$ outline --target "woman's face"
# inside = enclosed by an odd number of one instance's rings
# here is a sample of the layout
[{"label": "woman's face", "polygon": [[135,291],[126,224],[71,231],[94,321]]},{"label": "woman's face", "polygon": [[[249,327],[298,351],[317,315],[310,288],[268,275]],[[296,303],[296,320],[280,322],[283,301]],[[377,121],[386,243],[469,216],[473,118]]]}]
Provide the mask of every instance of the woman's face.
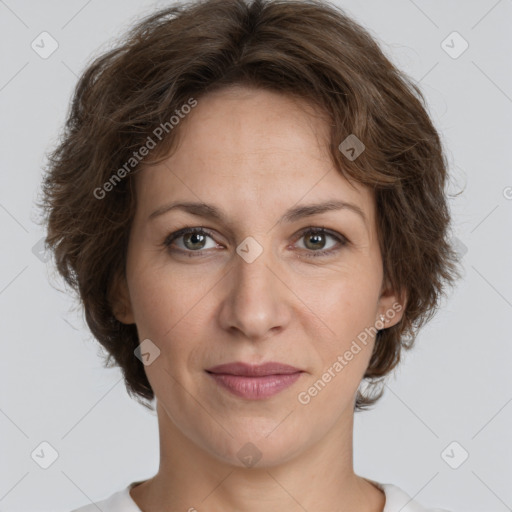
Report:
[{"label": "woman's face", "polygon": [[[259,458],[258,466],[275,465],[297,455],[319,441],[351,429],[355,395],[370,358],[374,342],[373,329],[381,313],[387,316],[386,328],[398,322],[397,299],[390,290],[382,290],[383,269],[376,231],[374,201],[371,191],[359,185],[351,186],[334,168],[327,153],[328,124],[319,117],[312,116],[306,106],[278,93],[238,88],[217,92],[202,98],[180,126],[180,144],[170,158],[153,168],[145,168],[137,177],[137,209],[131,232],[127,261],[127,287],[121,292],[126,310],[117,317],[125,323],[135,323],[146,354],[145,370],[169,430],[220,460],[239,466],[248,465],[247,455]],[[213,376],[207,369],[234,361],[253,365],[277,361],[302,371],[296,375],[258,377]],[[312,212],[307,205],[343,202],[354,206]],[[170,235],[186,227],[203,227],[203,233],[183,234],[172,240]],[[172,203],[203,203],[207,207],[165,209]],[[325,233],[311,232],[325,226]]]}]

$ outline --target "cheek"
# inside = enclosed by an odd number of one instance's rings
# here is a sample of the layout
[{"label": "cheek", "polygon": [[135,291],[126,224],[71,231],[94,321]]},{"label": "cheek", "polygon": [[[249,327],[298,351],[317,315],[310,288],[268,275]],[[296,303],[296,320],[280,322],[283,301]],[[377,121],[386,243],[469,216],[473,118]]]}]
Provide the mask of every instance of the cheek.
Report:
[{"label": "cheek", "polygon": [[147,281],[135,282],[131,292],[135,323],[136,323],[140,338],[161,339],[165,332],[172,328],[173,322],[170,312],[174,310],[174,302],[171,292],[163,297],[158,286],[153,286]]},{"label": "cheek", "polygon": [[179,267],[168,265],[163,267],[150,262],[145,262],[141,259],[133,265],[129,272],[129,285],[131,302],[135,320],[140,336],[153,337],[157,339],[164,340],[173,332],[183,328],[182,324],[186,323],[191,314],[195,314],[196,309],[201,307],[201,299],[205,297],[212,285],[203,275],[193,275],[189,272],[180,272]]},{"label": "cheek", "polygon": [[[140,340],[149,339],[160,349],[160,355],[153,364],[144,367],[155,393],[165,388],[166,393],[176,393],[180,390],[168,388],[170,375],[191,389],[190,379],[197,371],[197,360],[201,360],[202,345],[196,341],[204,337],[205,326],[210,322],[211,312],[207,310],[209,304],[206,296],[212,285],[198,279],[192,281],[175,271],[171,274],[167,269],[156,268],[147,270],[143,273],[134,272],[130,290],[135,321]],[[197,287],[190,286],[195,281],[199,283]]]},{"label": "cheek", "polygon": [[322,279],[316,280],[313,288],[310,281],[306,280],[302,281],[302,286],[293,289],[310,311],[310,314],[321,319],[326,335],[342,346],[355,337],[365,329],[375,324],[380,285],[379,276],[369,267],[347,269]]},{"label": "cheek", "polygon": [[305,405],[314,404],[310,411],[318,410],[318,414],[325,414],[326,410],[331,410],[333,422],[339,411],[352,401],[368,366],[375,342],[374,333],[368,320],[368,312],[358,312],[347,305],[346,309],[333,316],[330,327],[336,332],[336,338],[320,339],[315,342],[314,349],[318,355],[319,363],[301,388],[298,398],[299,403]]},{"label": "cheek", "polygon": [[304,390],[306,394],[305,400],[310,399],[318,404],[328,405],[329,401],[340,403],[355,393],[368,365],[374,347],[376,312],[380,283],[378,274],[371,267],[361,265],[357,270],[337,274],[336,279],[323,281],[314,293],[309,292],[307,304],[312,314],[322,320],[322,329],[326,334],[317,338],[312,348],[317,352],[320,364],[315,368],[315,374],[310,377]]}]

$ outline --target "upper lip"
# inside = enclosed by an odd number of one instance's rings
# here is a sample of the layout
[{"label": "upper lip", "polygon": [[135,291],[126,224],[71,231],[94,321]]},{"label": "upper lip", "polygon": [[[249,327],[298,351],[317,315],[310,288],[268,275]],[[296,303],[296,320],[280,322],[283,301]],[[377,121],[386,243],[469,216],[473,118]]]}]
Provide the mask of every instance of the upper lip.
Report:
[{"label": "upper lip", "polygon": [[298,368],[283,363],[275,362],[268,362],[263,364],[257,365],[240,362],[235,362],[218,365],[205,370],[208,372],[218,374],[228,374],[240,376],[264,376],[282,374],[291,374],[303,371]]}]

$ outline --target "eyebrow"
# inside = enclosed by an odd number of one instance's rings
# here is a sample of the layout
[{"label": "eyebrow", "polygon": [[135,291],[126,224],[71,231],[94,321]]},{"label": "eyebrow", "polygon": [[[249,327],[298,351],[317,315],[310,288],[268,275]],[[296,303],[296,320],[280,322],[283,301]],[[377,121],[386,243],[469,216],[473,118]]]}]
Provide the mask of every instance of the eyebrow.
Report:
[{"label": "eyebrow", "polygon": [[[308,217],[330,211],[345,209],[353,212],[360,216],[367,226],[367,219],[362,209],[357,205],[340,200],[329,200],[325,202],[299,206],[291,208],[285,212],[279,221],[279,223],[285,222],[290,223]],[[182,210],[196,216],[207,218],[212,218],[227,225],[228,223],[226,214],[216,206],[200,202],[172,202],[162,206],[149,215],[148,220],[151,220],[172,210]]]}]

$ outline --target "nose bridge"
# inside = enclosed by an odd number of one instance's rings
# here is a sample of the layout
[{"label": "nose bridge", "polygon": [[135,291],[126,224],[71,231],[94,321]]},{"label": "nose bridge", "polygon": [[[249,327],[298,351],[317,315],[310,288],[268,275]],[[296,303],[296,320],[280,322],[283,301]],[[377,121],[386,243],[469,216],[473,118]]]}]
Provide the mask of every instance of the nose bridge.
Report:
[{"label": "nose bridge", "polygon": [[[254,339],[264,337],[271,330],[284,325],[288,319],[286,313],[286,293],[284,284],[276,275],[276,264],[272,249],[252,237],[248,237],[237,247],[228,290],[229,297],[225,297],[221,314],[221,321],[225,329],[236,329],[244,333],[246,337]],[[270,236],[264,239],[269,243]]]}]

